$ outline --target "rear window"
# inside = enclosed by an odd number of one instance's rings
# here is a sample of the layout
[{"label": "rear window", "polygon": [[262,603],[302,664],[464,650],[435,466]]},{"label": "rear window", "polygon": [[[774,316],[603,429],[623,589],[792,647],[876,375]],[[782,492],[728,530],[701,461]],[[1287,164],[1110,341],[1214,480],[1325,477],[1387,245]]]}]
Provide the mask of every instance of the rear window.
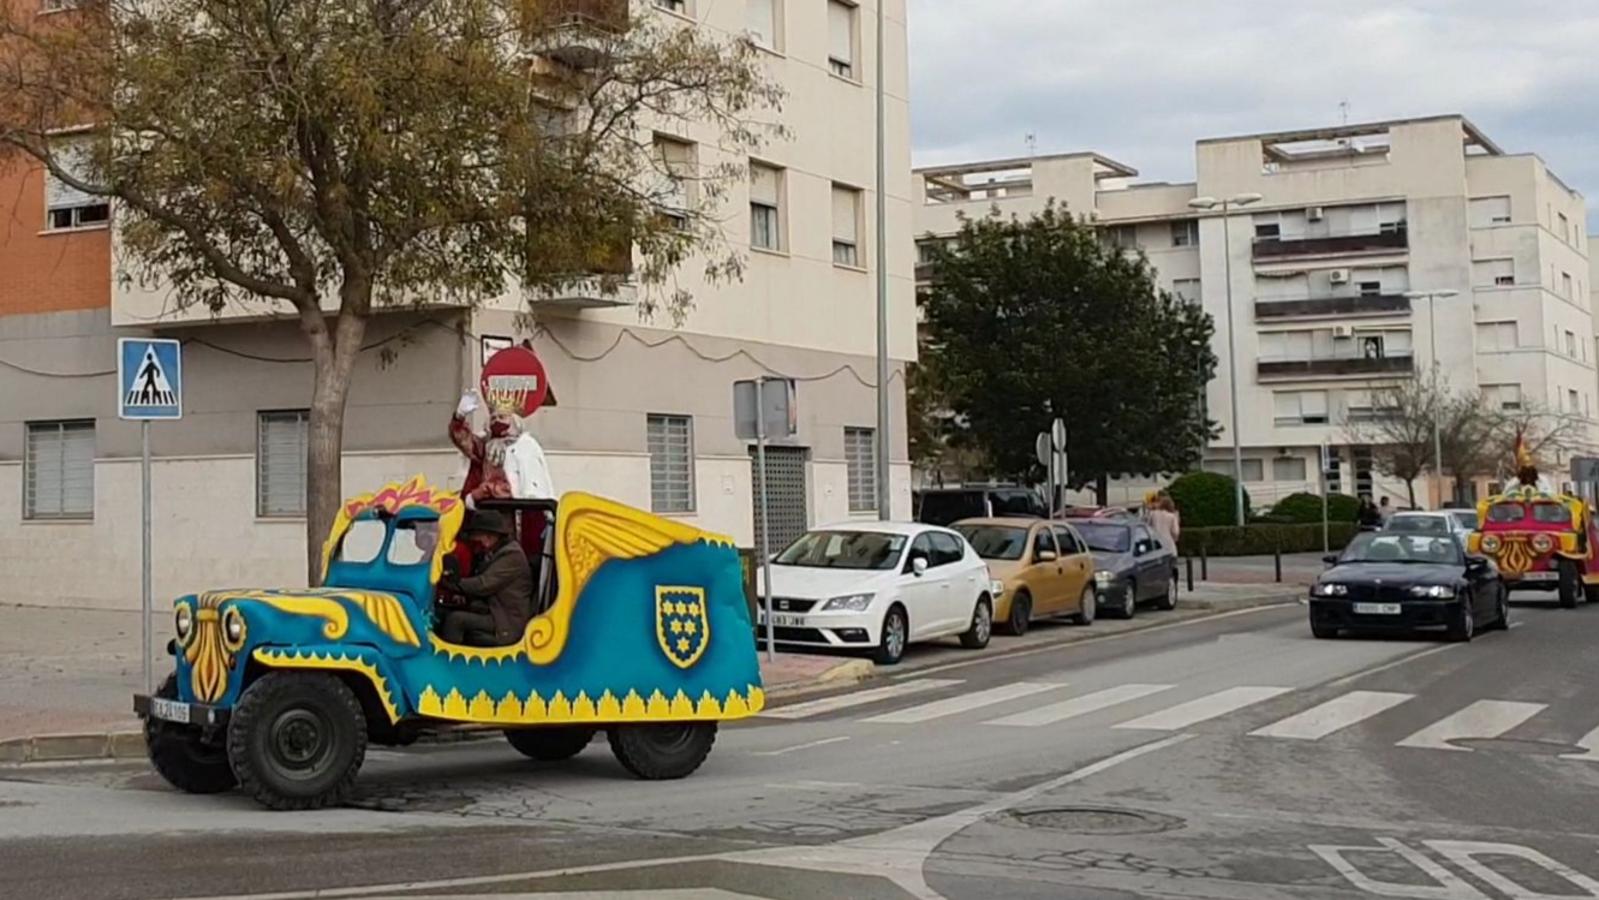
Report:
[{"label": "rear window", "polygon": [[1444,535],[1450,532],[1449,524],[1441,517],[1435,516],[1414,516],[1398,515],[1391,519],[1388,526],[1385,530],[1395,532],[1415,534],[1421,534]]},{"label": "rear window", "polygon": [[1027,531],[1021,528],[989,525],[960,525],[954,529],[965,537],[980,557],[984,559],[1013,561],[1021,558],[1027,546]]},{"label": "rear window", "polygon": [[991,495],[994,516],[1017,516],[1042,517],[1044,513],[1043,503],[1033,491],[1023,490],[997,491]]},{"label": "rear window", "polygon": [[989,514],[983,502],[983,491],[948,491],[946,492],[931,492],[924,495],[920,507],[918,520],[923,523],[939,525],[947,525],[964,518],[975,518],[984,517]]}]

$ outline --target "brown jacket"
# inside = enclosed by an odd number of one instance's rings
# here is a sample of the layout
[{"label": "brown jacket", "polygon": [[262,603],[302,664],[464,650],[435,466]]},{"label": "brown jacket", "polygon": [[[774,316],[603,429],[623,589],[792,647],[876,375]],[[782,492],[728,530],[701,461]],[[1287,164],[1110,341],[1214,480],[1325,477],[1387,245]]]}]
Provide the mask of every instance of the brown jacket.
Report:
[{"label": "brown jacket", "polygon": [[480,573],[459,579],[459,590],[470,600],[486,600],[494,621],[497,641],[502,644],[511,644],[522,638],[531,614],[533,579],[527,557],[516,540],[506,539],[487,556]]}]

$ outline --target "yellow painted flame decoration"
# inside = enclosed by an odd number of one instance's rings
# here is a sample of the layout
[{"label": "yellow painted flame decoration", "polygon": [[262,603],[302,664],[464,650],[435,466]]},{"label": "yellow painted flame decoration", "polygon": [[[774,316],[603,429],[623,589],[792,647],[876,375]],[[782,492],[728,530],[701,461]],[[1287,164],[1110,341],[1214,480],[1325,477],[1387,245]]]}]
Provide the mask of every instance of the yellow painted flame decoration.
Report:
[{"label": "yellow painted flame decoration", "polygon": [[393,514],[407,507],[424,507],[439,514],[439,534],[430,575],[431,582],[436,584],[442,572],[443,560],[453,552],[457,535],[465,517],[465,504],[459,496],[429,485],[420,474],[406,481],[391,483],[376,493],[365,494],[349,499],[342,505],[323,547],[322,556],[322,573],[325,580],[334,554],[343,536],[357,516],[370,509],[377,508]]},{"label": "yellow painted flame decoration", "polygon": [[1536,556],[1526,535],[1513,535],[1499,534],[1500,547],[1496,555],[1496,562],[1503,573],[1509,575],[1520,575],[1530,571]]},{"label": "yellow painted flame decoration", "polygon": [[218,608],[224,597],[217,594],[207,594],[199,597],[199,608],[194,610],[193,631],[183,650],[185,659],[190,667],[191,689],[196,700],[203,703],[217,702],[226,692],[230,673],[234,665],[234,656],[227,651]]}]

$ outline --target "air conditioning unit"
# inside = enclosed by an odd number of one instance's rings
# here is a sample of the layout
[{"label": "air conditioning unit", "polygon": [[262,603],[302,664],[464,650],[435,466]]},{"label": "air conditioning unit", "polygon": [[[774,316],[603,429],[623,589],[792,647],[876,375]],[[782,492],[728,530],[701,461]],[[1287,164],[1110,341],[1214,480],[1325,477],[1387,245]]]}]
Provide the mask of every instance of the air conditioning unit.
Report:
[{"label": "air conditioning unit", "polygon": [[1355,333],[1354,327],[1350,325],[1333,325],[1332,332],[1334,338],[1353,338]]},{"label": "air conditioning unit", "polygon": [[1324,208],[1320,206],[1309,207],[1306,211],[1306,217],[1309,222],[1318,222],[1324,220]]},{"label": "air conditioning unit", "polygon": [[1336,285],[1348,284],[1351,279],[1352,273],[1350,269],[1334,269],[1329,272],[1329,280],[1331,284]]}]

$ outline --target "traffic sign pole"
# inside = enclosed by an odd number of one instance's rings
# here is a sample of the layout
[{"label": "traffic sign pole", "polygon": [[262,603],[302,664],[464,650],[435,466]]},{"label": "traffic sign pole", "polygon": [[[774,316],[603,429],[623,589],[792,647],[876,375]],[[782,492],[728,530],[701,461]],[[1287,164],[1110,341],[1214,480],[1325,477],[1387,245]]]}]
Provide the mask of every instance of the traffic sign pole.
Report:
[{"label": "traffic sign pole", "polygon": [[118,412],[121,419],[141,422],[141,565],[140,588],[142,671],[146,691],[153,693],[155,688],[153,659],[152,524],[152,501],[150,431],[151,419],[173,420],[182,418],[182,366],[180,342],[172,339],[120,338],[118,342]]},{"label": "traffic sign pole", "polygon": [[147,692],[154,693],[152,650],[152,630],[153,602],[151,576],[152,562],[152,520],[150,431],[149,420],[142,420],[141,425],[141,443],[142,447],[141,464],[142,498],[141,533],[141,590],[143,669],[144,683]]},{"label": "traffic sign pole", "polygon": [[759,471],[759,501],[761,513],[761,555],[764,574],[763,583],[763,600],[766,622],[766,649],[768,662],[775,660],[775,633],[769,528],[769,516],[767,483],[765,411],[763,391],[765,378],[757,378],[755,382],[757,467]]}]

